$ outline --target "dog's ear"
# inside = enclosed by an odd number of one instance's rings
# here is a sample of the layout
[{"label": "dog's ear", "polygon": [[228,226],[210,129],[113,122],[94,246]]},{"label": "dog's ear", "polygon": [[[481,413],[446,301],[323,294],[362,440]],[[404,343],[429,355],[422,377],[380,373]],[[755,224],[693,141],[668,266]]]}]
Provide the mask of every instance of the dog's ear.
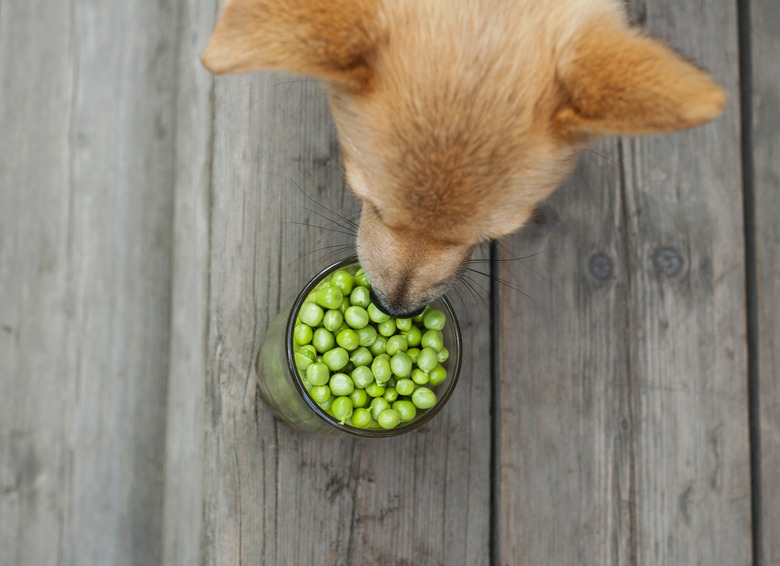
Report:
[{"label": "dog's ear", "polygon": [[562,57],[558,70],[564,101],[555,118],[555,123],[567,135],[638,134],[665,132],[690,128],[710,121],[722,112],[726,98],[725,93],[707,74],[684,59],[660,41],[650,38],[620,22],[602,22],[588,28],[570,47]]},{"label": "dog's ear", "polygon": [[372,28],[376,3],[371,0],[227,0],[215,29],[201,56],[201,60],[207,69],[217,74],[246,72],[259,69],[280,69],[310,75],[352,90],[364,89],[372,78],[368,62],[374,47]]}]

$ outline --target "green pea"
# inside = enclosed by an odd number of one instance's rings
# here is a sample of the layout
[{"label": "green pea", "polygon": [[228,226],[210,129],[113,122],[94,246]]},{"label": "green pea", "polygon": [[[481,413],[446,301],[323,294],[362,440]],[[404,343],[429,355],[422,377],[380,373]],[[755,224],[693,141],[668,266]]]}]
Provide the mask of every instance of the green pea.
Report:
[{"label": "green pea", "polygon": [[413,363],[416,364],[420,352],[420,348],[409,348],[405,351],[410,358]]},{"label": "green pea", "polygon": [[420,345],[422,333],[420,329],[416,326],[412,326],[410,330],[401,334],[406,338],[409,347],[416,347]]},{"label": "green pea", "polygon": [[405,378],[397,381],[395,388],[399,395],[408,396],[412,395],[416,387],[415,383],[411,379]]},{"label": "green pea", "polygon": [[336,340],[337,344],[346,350],[351,351],[355,350],[359,344],[359,338],[358,334],[353,330],[348,328],[340,331],[336,336]]},{"label": "green pea", "polygon": [[312,385],[324,385],[328,383],[330,376],[330,371],[327,365],[323,363],[315,362],[308,366],[306,370],[306,377]]},{"label": "green pea", "polygon": [[364,286],[356,286],[353,290],[349,298],[351,305],[360,307],[364,309],[368,307],[371,302],[369,290]]},{"label": "green pea", "polygon": [[368,396],[366,392],[362,389],[355,389],[349,396],[353,402],[353,406],[357,408],[361,407],[365,407],[368,402]]},{"label": "green pea", "polygon": [[409,331],[413,324],[411,318],[407,319],[397,318],[395,320],[397,329],[402,332]]},{"label": "green pea", "polygon": [[387,338],[381,336],[377,336],[372,344],[368,346],[370,352],[375,356],[386,352],[386,346]]},{"label": "green pea", "polygon": [[385,314],[378,309],[373,303],[370,303],[366,309],[371,320],[372,321],[378,324],[379,323],[384,322],[390,319],[390,316]]},{"label": "green pea", "polygon": [[324,328],[320,327],[315,330],[312,339],[312,344],[318,352],[323,354],[334,347],[335,343],[335,337],[331,332]]},{"label": "green pea", "polygon": [[322,322],[322,326],[331,332],[336,332],[342,325],[344,321],[344,317],[340,311],[331,309],[325,312]]},{"label": "green pea", "polygon": [[317,290],[316,303],[320,306],[327,309],[338,309],[342,303],[343,297],[342,290],[338,287],[331,285],[324,285]]},{"label": "green pea", "polygon": [[390,405],[384,398],[378,397],[371,401],[369,408],[372,417],[375,421],[380,413],[389,408],[390,408]]},{"label": "green pea", "polygon": [[342,315],[347,311],[345,310],[351,306],[350,300],[346,297],[346,295],[343,299],[341,304],[338,310]]},{"label": "green pea", "polygon": [[425,327],[430,330],[440,330],[444,327],[446,322],[446,318],[445,314],[441,310],[435,309],[431,309],[424,314],[423,323]]},{"label": "green pea", "polygon": [[449,355],[449,351],[446,347],[442,346],[442,347],[438,352],[438,359],[439,363],[443,363],[444,362],[448,359]]},{"label": "green pea", "polygon": [[310,343],[312,338],[313,332],[311,327],[304,323],[299,323],[294,328],[293,336],[296,343],[300,345],[305,345]]},{"label": "green pea", "polygon": [[384,429],[392,429],[396,427],[400,422],[400,416],[397,411],[390,408],[385,410],[380,413],[377,419],[377,423]]},{"label": "green pea", "polygon": [[435,367],[438,363],[438,356],[436,351],[431,348],[423,348],[418,356],[417,364],[419,368],[424,371],[428,372]]},{"label": "green pea", "polygon": [[387,387],[382,397],[386,400],[391,403],[398,399],[398,393],[394,387]]},{"label": "green pea", "polygon": [[392,405],[392,409],[396,411],[399,415],[401,422],[407,422],[411,421],[415,418],[416,414],[416,408],[414,404],[410,401],[406,400],[396,400]]},{"label": "green pea", "polygon": [[447,377],[447,373],[445,368],[438,363],[429,373],[429,385],[434,386],[438,385],[444,381]]},{"label": "green pea", "polygon": [[412,370],[412,362],[408,355],[405,352],[399,351],[390,359],[390,366],[394,375],[404,378],[409,376]]},{"label": "green pea", "polygon": [[429,379],[429,375],[423,371],[418,368],[414,368],[411,374],[411,378],[413,382],[419,385],[424,385],[428,383]]},{"label": "green pea", "polygon": [[318,403],[319,406],[325,410],[329,412],[330,412],[331,407],[333,402],[335,398],[334,396],[330,396],[326,401],[322,403]]},{"label": "green pea", "polygon": [[352,381],[358,389],[364,389],[374,382],[374,375],[371,371],[371,369],[366,366],[359,366],[352,370],[350,374]]},{"label": "green pea", "polygon": [[313,362],[316,358],[316,354],[317,356],[316,350],[311,344],[307,344],[298,348],[297,352],[307,357]]},{"label": "green pea", "polygon": [[369,322],[369,316],[366,310],[361,307],[352,305],[345,311],[344,318],[347,324],[354,329],[361,329],[367,326]]},{"label": "green pea", "polygon": [[361,346],[354,350],[350,357],[350,361],[356,366],[367,366],[372,363],[373,357],[369,350],[366,348]]},{"label": "green pea", "polygon": [[408,349],[408,343],[405,337],[401,335],[393,335],[388,338],[386,345],[386,352],[391,356],[395,354],[400,351],[405,353]]},{"label": "green pea", "polygon": [[353,289],[355,280],[351,274],[343,270],[339,270],[335,272],[331,278],[331,285],[340,288],[344,296],[349,296]]},{"label": "green pea", "polygon": [[294,358],[296,366],[300,371],[306,371],[309,366],[312,362],[308,357],[298,352],[294,352]]},{"label": "green pea", "polygon": [[369,325],[361,329],[356,330],[358,334],[360,346],[369,347],[374,343],[377,338],[378,333],[374,327]]},{"label": "green pea", "polygon": [[352,416],[354,407],[350,398],[346,396],[339,396],[334,399],[331,406],[331,410],[335,419],[336,418],[342,425],[350,417]]},{"label": "green pea", "polygon": [[368,395],[375,398],[383,396],[386,390],[385,386],[379,384],[375,381],[366,386],[365,390]]},{"label": "green pea", "polygon": [[423,324],[424,318],[425,314],[426,315],[430,308],[427,304],[422,313],[413,317],[412,318],[413,323],[418,324]]},{"label": "green pea", "polygon": [[331,376],[328,384],[332,393],[337,396],[348,396],[355,390],[353,382],[348,375],[341,373],[336,373]]},{"label": "green pea", "polygon": [[349,355],[345,349],[338,347],[323,353],[323,363],[332,371],[338,371],[344,368],[349,361]]},{"label": "green pea", "polygon": [[311,302],[304,302],[300,309],[299,317],[302,322],[312,327],[318,326],[322,320],[325,312],[318,305]]},{"label": "green pea", "polygon": [[354,277],[356,283],[366,288],[371,287],[366,273],[363,268],[359,268],[356,273]]},{"label": "green pea", "polygon": [[390,337],[394,334],[396,330],[395,323],[394,319],[388,318],[389,319],[378,324],[377,327],[379,334],[385,337]]},{"label": "green pea", "polygon": [[441,331],[437,330],[428,330],[421,336],[421,346],[426,347],[432,348],[438,352],[443,346],[443,337]]},{"label": "green pea", "polygon": [[365,429],[371,424],[372,420],[371,412],[367,409],[363,408],[355,408],[352,415],[351,419],[351,423],[353,427],[361,429]]},{"label": "green pea", "polygon": [[304,377],[301,378],[303,379],[301,379],[305,389],[308,391],[311,391],[312,387],[313,387],[311,383]]},{"label": "green pea", "polygon": [[418,409],[427,409],[433,407],[436,403],[437,399],[435,393],[427,387],[421,386],[416,389],[412,395],[412,402]]},{"label": "green pea", "polygon": [[331,396],[331,392],[330,388],[326,385],[321,385],[317,386],[313,386],[309,392],[313,400],[319,404],[326,402]]},{"label": "green pea", "polygon": [[388,381],[392,375],[392,372],[390,364],[386,359],[376,356],[371,365],[371,370],[377,383],[382,384]]}]

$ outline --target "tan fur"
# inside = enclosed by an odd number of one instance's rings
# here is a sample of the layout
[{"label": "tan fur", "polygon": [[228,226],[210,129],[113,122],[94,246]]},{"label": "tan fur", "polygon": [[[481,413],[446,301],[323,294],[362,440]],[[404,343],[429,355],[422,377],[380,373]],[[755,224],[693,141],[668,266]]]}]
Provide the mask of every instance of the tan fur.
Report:
[{"label": "tan fur", "polygon": [[213,72],[239,72],[259,68],[280,68],[317,76],[326,82],[342,144],[347,180],[364,205],[357,242],[359,256],[384,309],[403,316],[449,288],[478,242],[519,230],[539,202],[567,176],[583,146],[597,135],[663,132],[695,126],[717,117],[724,104],[724,94],[709,77],[662,44],[629,27],[616,0],[393,0],[375,1],[351,0],[230,0],[203,55],[204,64]]}]

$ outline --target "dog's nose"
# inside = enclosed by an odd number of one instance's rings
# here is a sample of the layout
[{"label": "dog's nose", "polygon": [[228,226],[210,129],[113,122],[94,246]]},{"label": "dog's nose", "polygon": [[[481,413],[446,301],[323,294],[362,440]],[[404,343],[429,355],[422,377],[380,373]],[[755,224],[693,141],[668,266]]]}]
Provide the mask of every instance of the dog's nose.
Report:
[{"label": "dog's nose", "polygon": [[378,309],[385,314],[397,318],[410,318],[420,314],[425,310],[425,305],[420,306],[416,305],[400,305],[388,300],[383,296],[375,291],[374,288],[370,288],[369,293],[371,300]]}]

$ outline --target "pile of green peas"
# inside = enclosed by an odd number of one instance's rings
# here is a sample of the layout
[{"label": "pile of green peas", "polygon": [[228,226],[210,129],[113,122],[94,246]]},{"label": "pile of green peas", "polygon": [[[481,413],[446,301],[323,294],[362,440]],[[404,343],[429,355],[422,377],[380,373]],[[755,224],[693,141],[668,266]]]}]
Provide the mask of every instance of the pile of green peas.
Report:
[{"label": "pile of green peas", "polygon": [[443,343],[442,330],[447,322],[444,312],[428,307],[420,315],[407,319],[394,318],[381,312],[371,301],[369,292],[370,284],[361,267],[354,275],[342,269],[320,282],[301,305],[297,315],[293,332],[294,357],[301,381],[311,398],[341,425],[364,429],[392,429],[415,419],[419,411],[430,409],[438,402],[433,389],[447,379],[447,371],[442,365],[450,355]]}]

